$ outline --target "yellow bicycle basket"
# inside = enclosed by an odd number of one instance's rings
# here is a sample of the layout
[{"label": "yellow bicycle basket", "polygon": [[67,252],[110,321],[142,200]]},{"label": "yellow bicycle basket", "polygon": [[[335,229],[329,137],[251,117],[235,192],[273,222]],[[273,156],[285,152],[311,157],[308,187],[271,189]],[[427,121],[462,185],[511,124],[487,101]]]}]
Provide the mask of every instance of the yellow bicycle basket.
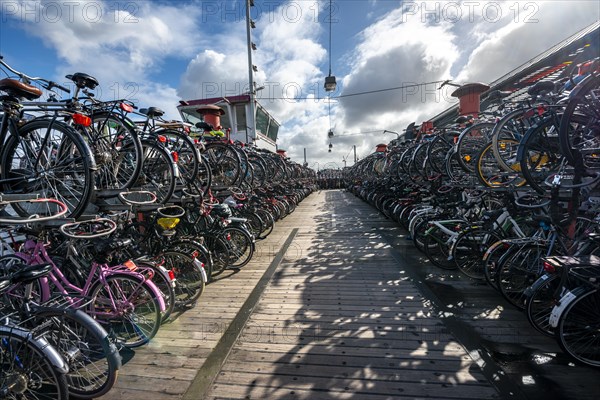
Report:
[{"label": "yellow bicycle basket", "polygon": [[171,230],[175,228],[180,221],[180,219],[178,218],[169,218],[165,217],[163,218],[159,218],[157,222],[163,229],[167,230]]}]

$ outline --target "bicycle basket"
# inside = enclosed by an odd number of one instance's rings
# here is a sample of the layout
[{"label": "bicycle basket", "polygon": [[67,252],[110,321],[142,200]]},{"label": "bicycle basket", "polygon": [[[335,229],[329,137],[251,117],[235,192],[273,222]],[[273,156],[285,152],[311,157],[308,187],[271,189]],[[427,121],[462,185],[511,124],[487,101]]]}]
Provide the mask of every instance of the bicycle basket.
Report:
[{"label": "bicycle basket", "polygon": [[178,218],[172,218],[164,217],[158,219],[157,222],[162,229],[167,230],[171,230],[175,228],[181,220]]}]

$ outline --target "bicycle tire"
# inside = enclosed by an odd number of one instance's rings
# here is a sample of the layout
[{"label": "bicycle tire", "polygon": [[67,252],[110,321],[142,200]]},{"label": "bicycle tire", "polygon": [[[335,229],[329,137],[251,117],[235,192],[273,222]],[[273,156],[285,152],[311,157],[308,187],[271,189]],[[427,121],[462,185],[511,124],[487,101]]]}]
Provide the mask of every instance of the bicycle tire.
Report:
[{"label": "bicycle tire", "polygon": [[[110,335],[117,340],[119,344],[129,348],[138,347],[148,343],[157,333],[161,322],[160,316],[161,312],[160,303],[156,296],[156,287],[136,276],[116,273],[105,278],[106,284],[99,282],[91,288],[90,293],[91,302],[88,308],[88,313],[106,327]],[[106,310],[116,311],[113,307],[113,299],[120,299],[116,301],[123,305],[127,305],[127,309],[120,310],[111,316]],[[143,313],[142,318],[137,315]]]},{"label": "bicycle tire", "polygon": [[560,151],[557,122],[552,118],[543,121],[529,129],[525,134],[519,145],[517,152],[517,159],[520,164],[520,171],[530,187],[539,193],[545,193],[546,189],[544,183],[546,179],[550,174],[558,172],[563,157]]},{"label": "bicycle tire", "polygon": [[[94,172],[96,167],[91,150],[76,131],[66,124],[48,119],[40,118],[27,123],[19,128],[18,135],[10,135],[2,147],[1,161],[2,173],[1,180],[3,181],[2,190],[6,192],[37,194],[42,198],[52,197],[66,204],[69,208],[68,217],[77,218],[86,210],[94,192]],[[13,209],[21,216],[37,215],[45,216],[51,214],[51,210],[44,209],[44,203],[13,203]]]},{"label": "bicycle tire", "polygon": [[[595,367],[600,367],[600,338],[597,332],[598,321],[600,321],[600,292],[596,289],[592,289],[580,295],[571,303],[567,307],[562,313],[556,329],[556,337],[561,349],[579,363]],[[580,345],[587,346],[587,348],[581,348]],[[591,347],[591,355],[588,349],[586,349]]]},{"label": "bicycle tire", "polygon": [[161,314],[161,323],[165,323],[169,318],[174,310],[175,306],[175,291],[173,283],[166,268],[148,260],[139,260],[140,259],[134,261],[138,267],[150,269],[152,273],[151,281],[155,284],[164,300],[165,304],[165,309]]},{"label": "bicycle tire", "polygon": [[98,170],[96,174],[96,184],[98,189],[108,189],[127,190],[135,184],[142,170],[143,154],[142,144],[135,125],[130,121],[117,114],[106,111],[96,111],[89,116],[92,118],[91,133],[86,130],[84,134],[88,139],[94,154]]},{"label": "bicycle tire", "polygon": [[[492,150],[493,146],[492,142],[488,142],[477,156],[475,163],[476,165],[476,177],[480,183],[487,187],[505,187],[512,186],[519,187],[526,184],[526,180],[521,176],[519,171],[514,170],[508,171],[504,171],[500,168],[497,160],[493,154]],[[505,139],[500,142],[502,143],[506,143],[507,146],[517,146],[518,142],[512,139]]]},{"label": "bicycle tire", "polygon": [[513,170],[514,160],[517,148],[510,146],[508,147],[500,145],[507,139],[509,143],[513,141],[519,143],[526,133],[537,121],[539,117],[537,108],[521,108],[512,111],[502,117],[495,125],[491,133],[492,153],[499,167],[504,171],[509,172]]},{"label": "bicycle tire", "polygon": [[567,105],[560,123],[559,132],[559,140],[561,152],[567,159],[570,165],[576,165],[575,154],[577,149],[578,157],[583,157],[583,165],[588,168],[594,170],[600,169],[596,155],[600,146],[600,138],[598,134],[599,124],[598,126],[599,117],[600,101],[598,97],[598,91],[600,87],[600,76],[591,76],[572,91],[571,96]]},{"label": "bicycle tire", "polygon": [[192,256],[176,249],[168,249],[160,255],[165,258],[165,267],[172,270],[175,276],[176,282],[175,288],[176,305],[185,306],[189,306],[196,303],[204,291],[205,283],[201,272],[196,265]]},{"label": "bicycle tire", "polygon": [[457,140],[456,147],[457,158],[458,162],[465,172],[470,173],[475,173],[475,161],[479,153],[483,148],[491,139],[491,133],[494,129],[495,123],[487,122],[482,122],[473,125],[463,130],[460,134]]},{"label": "bicycle tire", "polygon": [[555,297],[558,289],[561,284],[561,280],[558,274],[549,275],[547,280],[534,291],[526,300],[526,312],[527,318],[531,325],[539,332],[548,336],[555,336],[555,328],[550,325],[549,320],[551,314],[554,306],[556,305],[556,301]]},{"label": "bicycle tire", "polygon": [[39,338],[34,339],[32,333],[15,327],[0,325],[0,366],[2,370],[0,377],[0,391],[2,391],[3,398],[10,399],[68,400],[69,396],[66,374],[68,368],[64,364],[64,370],[56,365],[54,361],[58,357],[64,363],[57,350],[52,347],[45,339]]},{"label": "bicycle tire", "polygon": [[510,303],[517,308],[521,310],[525,310],[525,290],[538,279],[543,271],[543,267],[541,264],[542,257],[548,256],[548,247],[544,245],[527,244],[522,246],[516,251],[500,265],[497,275],[497,284],[503,297]]},{"label": "bicycle tire", "polygon": [[424,252],[431,263],[437,267],[446,270],[455,270],[458,268],[456,264],[453,260],[449,260],[450,255],[450,250],[445,243],[450,236],[440,230],[436,226],[428,229],[424,236]]},{"label": "bicycle tire", "polygon": [[140,190],[153,192],[157,197],[156,204],[165,204],[172,196],[175,189],[177,177],[177,172],[175,164],[169,151],[153,140],[143,139],[142,146],[144,155],[142,171],[135,185],[136,189]]},{"label": "bicycle tire", "polygon": [[92,399],[106,394],[116,383],[121,362],[121,358],[116,347],[111,341],[106,331],[93,319],[82,311],[68,308],[38,307],[33,311],[36,323],[44,326],[44,336],[63,356],[69,367],[69,371],[66,375],[69,393],[73,396],[83,399]]},{"label": "bicycle tire", "polygon": [[485,251],[494,243],[501,239],[500,235],[493,231],[483,228],[468,229],[460,233],[452,247],[452,257],[460,271],[466,276],[481,281],[485,280],[485,274],[483,258]]},{"label": "bicycle tire", "polygon": [[254,253],[255,249],[254,241],[249,233],[244,229],[232,226],[229,226],[224,229],[222,233],[225,237],[229,237],[227,242],[230,253],[230,264],[228,268],[232,268],[237,269],[241,268],[249,263]]},{"label": "bicycle tire", "polygon": [[172,154],[176,152],[177,156],[176,162],[179,172],[179,180],[185,184],[194,182],[197,178],[199,172],[201,156],[193,140],[184,133],[175,129],[161,129],[152,132],[152,136],[161,136],[166,138],[165,146]]},{"label": "bicycle tire", "polygon": [[218,142],[210,142],[206,144],[206,149],[203,154],[208,161],[212,174],[212,185],[219,188],[227,188],[236,185],[241,173],[241,160],[238,153],[230,145]]},{"label": "bicycle tire", "polygon": [[263,222],[263,229],[257,237],[259,239],[264,239],[269,236],[272,232],[274,228],[274,219],[272,214],[268,211],[264,209],[256,209],[255,211],[259,216]]}]

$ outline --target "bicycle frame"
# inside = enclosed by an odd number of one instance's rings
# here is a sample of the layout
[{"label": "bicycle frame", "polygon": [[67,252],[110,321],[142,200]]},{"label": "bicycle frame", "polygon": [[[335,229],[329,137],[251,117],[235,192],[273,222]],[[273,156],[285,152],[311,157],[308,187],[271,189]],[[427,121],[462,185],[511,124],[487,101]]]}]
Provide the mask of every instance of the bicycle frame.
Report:
[{"label": "bicycle frame", "polygon": [[[91,269],[84,285],[82,288],[78,287],[70,282],[52,260],[46,250],[44,242],[31,240],[27,240],[24,247],[32,250],[29,253],[19,252],[15,254],[22,258],[29,264],[33,264],[48,263],[52,265],[52,269],[47,277],[40,278],[41,294],[41,301],[44,302],[50,300],[52,294],[50,282],[57,289],[59,293],[67,298],[71,306],[77,308],[82,307],[85,302],[84,296],[89,295],[90,291],[95,283],[94,278],[98,276],[102,285],[107,285],[106,278],[112,275],[119,274],[124,274],[132,276],[139,281],[138,287],[144,284],[148,284],[159,301],[161,311],[165,311],[165,303],[157,287],[142,274],[131,270],[125,266],[110,267],[106,264],[99,264],[92,261]],[[117,304],[110,291],[111,300],[111,310],[118,310]],[[105,317],[114,316],[115,313],[96,313],[96,315]],[[71,299],[73,293],[82,297],[78,299]]]}]

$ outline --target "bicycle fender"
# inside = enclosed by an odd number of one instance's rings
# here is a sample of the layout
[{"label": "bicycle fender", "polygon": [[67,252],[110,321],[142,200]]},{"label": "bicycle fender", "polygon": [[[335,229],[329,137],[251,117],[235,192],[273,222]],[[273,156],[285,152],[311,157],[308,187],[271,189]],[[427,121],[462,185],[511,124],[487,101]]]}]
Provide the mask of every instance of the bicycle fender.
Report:
[{"label": "bicycle fender", "polygon": [[14,336],[18,337],[24,341],[32,343],[40,352],[46,356],[56,370],[60,373],[65,374],[69,372],[69,368],[67,363],[56,349],[43,337],[34,337],[31,331],[25,330],[11,326],[0,326],[0,331],[8,332],[8,336]]},{"label": "bicycle fender", "polygon": [[549,273],[545,273],[537,279],[533,284],[526,289],[525,290],[523,294],[528,298],[529,298],[554,275]]},{"label": "bicycle fender", "polygon": [[571,291],[567,291],[561,298],[559,302],[553,309],[549,318],[549,323],[553,328],[557,327],[563,312],[570,304],[580,296],[588,292],[590,289],[582,287],[577,287]]},{"label": "bicycle fender", "polygon": [[199,269],[202,275],[202,278],[205,284],[208,282],[208,279],[206,271],[204,268],[203,263],[195,257],[193,259],[194,266]]}]

